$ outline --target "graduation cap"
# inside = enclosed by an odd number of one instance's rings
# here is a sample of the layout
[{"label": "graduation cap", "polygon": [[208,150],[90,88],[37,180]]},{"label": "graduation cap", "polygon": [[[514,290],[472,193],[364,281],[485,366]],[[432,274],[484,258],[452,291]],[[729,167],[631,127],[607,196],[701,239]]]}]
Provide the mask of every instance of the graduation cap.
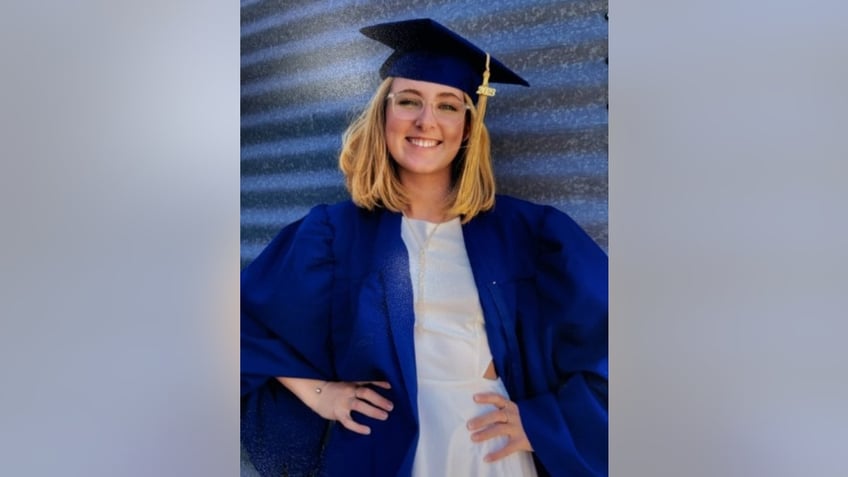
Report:
[{"label": "graduation cap", "polygon": [[390,47],[395,50],[384,63],[380,69],[381,79],[391,76],[442,84],[458,88],[475,100],[479,96],[493,96],[495,91],[487,82],[514,84],[529,86],[527,82],[499,61],[461,36],[432,19],[425,18],[379,24],[362,28],[361,33]]}]

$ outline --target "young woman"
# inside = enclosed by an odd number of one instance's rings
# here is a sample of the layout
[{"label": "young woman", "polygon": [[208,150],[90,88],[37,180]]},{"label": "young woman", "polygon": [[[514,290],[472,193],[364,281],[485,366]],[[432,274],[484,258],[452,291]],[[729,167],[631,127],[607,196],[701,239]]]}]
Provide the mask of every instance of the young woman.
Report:
[{"label": "young woman", "polygon": [[340,162],[352,200],[314,208],[307,216],[285,228],[242,275],[242,442],[260,473],[302,475],[310,468],[323,475],[426,476],[464,476],[605,475],[607,471],[607,256],[564,212],[496,194],[487,133],[483,120],[487,98],[494,93],[488,81],[528,85],[523,79],[468,41],[434,21],[422,19],[366,27],[361,32],[396,49],[380,70],[384,79],[367,108],[345,132]]}]

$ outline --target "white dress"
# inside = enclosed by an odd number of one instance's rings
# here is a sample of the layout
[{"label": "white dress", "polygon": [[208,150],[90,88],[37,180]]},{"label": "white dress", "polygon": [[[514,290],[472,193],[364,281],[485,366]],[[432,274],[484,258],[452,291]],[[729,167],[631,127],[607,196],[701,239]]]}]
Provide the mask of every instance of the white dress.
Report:
[{"label": "white dress", "polygon": [[483,461],[486,455],[503,447],[507,439],[503,436],[481,442],[473,442],[466,426],[468,420],[494,410],[495,406],[476,404],[471,397],[478,392],[495,392],[509,396],[500,378],[492,380],[483,377],[492,359],[485,331],[482,311],[465,247],[459,218],[440,224],[403,217],[402,236],[408,250],[415,305],[415,321],[414,340],[417,373],[420,432],[412,473],[413,477],[454,476],[510,476],[533,477],[537,476],[530,452],[516,452],[505,458],[491,463]]}]

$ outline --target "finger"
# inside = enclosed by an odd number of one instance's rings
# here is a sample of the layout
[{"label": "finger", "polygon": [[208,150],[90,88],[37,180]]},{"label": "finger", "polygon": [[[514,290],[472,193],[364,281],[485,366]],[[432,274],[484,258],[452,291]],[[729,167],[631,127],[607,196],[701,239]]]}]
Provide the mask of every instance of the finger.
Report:
[{"label": "finger", "polygon": [[474,442],[480,442],[501,436],[509,436],[510,429],[508,425],[500,423],[485,428],[477,432],[471,433],[471,440]]},{"label": "finger", "polygon": [[393,403],[372,389],[365,387],[359,387],[354,392],[354,394],[358,399],[366,401],[369,403],[386,411],[391,411],[393,408]]},{"label": "finger", "polygon": [[467,428],[472,431],[484,428],[499,423],[507,423],[510,419],[506,413],[506,410],[502,409],[496,409],[467,421]]},{"label": "finger", "polygon": [[351,411],[356,411],[366,416],[380,420],[386,420],[388,417],[388,412],[372,405],[365,401],[353,398],[351,406]]},{"label": "finger", "polygon": [[337,421],[347,429],[353,432],[364,435],[370,435],[371,431],[370,427],[356,422],[350,415],[341,416]]},{"label": "finger", "polygon": [[390,383],[386,381],[356,381],[352,383],[361,387],[372,385],[385,389],[391,389]]},{"label": "finger", "polygon": [[505,407],[510,401],[504,396],[500,394],[492,392],[488,392],[486,393],[478,393],[473,396],[475,402],[479,404],[490,404],[494,405],[499,408]]},{"label": "finger", "polygon": [[484,459],[487,462],[493,462],[499,460],[512,454],[520,450],[520,443],[516,440],[510,440],[507,445],[500,449],[485,456]]}]

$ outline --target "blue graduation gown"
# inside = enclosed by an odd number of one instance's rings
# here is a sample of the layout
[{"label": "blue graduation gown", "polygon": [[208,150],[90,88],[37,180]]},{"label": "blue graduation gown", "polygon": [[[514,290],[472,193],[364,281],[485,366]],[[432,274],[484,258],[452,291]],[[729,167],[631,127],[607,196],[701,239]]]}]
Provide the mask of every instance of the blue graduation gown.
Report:
[{"label": "blue graduation gown", "polygon": [[[314,207],[306,217],[286,227],[242,273],[241,308],[242,443],[260,473],[271,475],[308,475],[323,448],[321,475],[410,476],[417,439],[417,390],[413,336],[414,312],[408,256],[400,234],[402,215],[381,209],[367,211],[349,202]],[[495,207],[463,225],[463,235],[485,319],[485,326],[494,363],[513,401],[518,404],[523,425],[534,450],[534,460],[541,476],[607,475],[607,356],[608,257],[572,219],[556,209],[498,195]],[[338,381],[390,381],[392,390],[378,390],[395,404],[387,421],[377,421],[356,413],[354,418],[372,428],[371,436],[358,435],[319,417],[273,379],[276,375]]]}]

